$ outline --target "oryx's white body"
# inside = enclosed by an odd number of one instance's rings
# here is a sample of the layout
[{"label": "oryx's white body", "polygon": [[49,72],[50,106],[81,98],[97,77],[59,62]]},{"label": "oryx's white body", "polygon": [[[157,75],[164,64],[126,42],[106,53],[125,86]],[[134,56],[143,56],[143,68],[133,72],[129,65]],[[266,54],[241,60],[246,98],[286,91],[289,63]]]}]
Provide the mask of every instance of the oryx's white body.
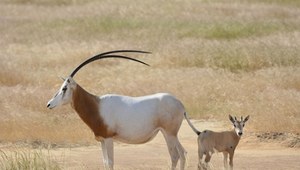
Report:
[{"label": "oryx's white body", "polygon": [[[210,130],[205,130],[201,132],[196,129],[188,118],[186,114],[186,112],[184,115],[188,123],[196,134],[198,135],[198,157],[199,155],[198,169],[207,169],[212,155],[215,151],[219,152],[223,152],[224,159],[223,164],[224,162],[224,168],[227,169],[228,167],[228,154],[229,156],[229,161],[230,169],[233,169],[233,158],[235,150],[243,133],[243,128],[245,124],[248,121],[249,117],[248,115],[244,120],[241,116],[241,121],[237,121],[236,116],[234,120],[231,115],[229,115],[229,120],[233,123],[234,127],[234,129],[230,131],[215,132]],[[202,162],[203,155],[207,155],[205,157],[205,162]]]},{"label": "oryx's white body", "polygon": [[163,93],[153,94],[153,95],[138,97],[133,97],[117,95],[105,95],[100,97],[100,103],[99,101],[100,109],[99,113],[103,118],[103,122],[107,125],[109,130],[114,132],[115,134],[112,138],[128,143],[137,144],[144,143],[148,141],[156,135],[159,130],[167,131],[165,133],[176,135],[180,127],[183,118],[184,108],[180,101],[179,102],[176,98],[169,94]]},{"label": "oryx's white body", "polygon": [[[69,77],[65,79],[63,84],[57,93],[48,103],[47,107],[51,109],[60,105],[70,103],[74,109],[85,123],[87,124],[94,133],[96,139],[101,142],[104,160],[106,168],[113,169],[113,140],[116,140],[132,144],[141,144],[150,141],[160,131],[162,132],[165,138],[172,161],[172,168],[174,170],[180,157],[180,169],[184,169],[185,163],[185,151],[178,139],[177,135],[183,119],[185,109],[182,103],[172,95],[164,93],[160,93],[147,96],[137,97],[133,97],[109,94],[98,97],[91,94],[86,91],[74,81],[73,76],[82,66],[94,60],[95,56],[76,68]],[[107,55],[117,51],[100,54],[95,57],[117,57],[114,55]],[[126,58],[123,56],[117,56],[119,58]],[[133,52],[131,51],[120,51],[123,52]],[[129,59],[137,61],[137,60],[129,58]]]}]

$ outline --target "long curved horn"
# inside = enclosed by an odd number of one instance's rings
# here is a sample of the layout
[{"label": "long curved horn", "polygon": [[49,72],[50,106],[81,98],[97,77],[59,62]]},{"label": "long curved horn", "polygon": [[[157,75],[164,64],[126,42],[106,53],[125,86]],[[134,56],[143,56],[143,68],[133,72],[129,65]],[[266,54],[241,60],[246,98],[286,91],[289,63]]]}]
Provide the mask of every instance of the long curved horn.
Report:
[{"label": "long curved horn", "polygon": [[88,59],[82,63],[78,66],[71,72],[70,77],[73,77],[81,68],[87,64],[96,60],[107,58],[121,58],[135,61],[143,64],[149,66],[148,64],[142,61],[136,59],[121,55],[108,55],[110,54],[123,52],[142,53],[150,53],[150,52],[134,50],[117,50],[115,51],[111,51],[99,54],[92,57]]}]

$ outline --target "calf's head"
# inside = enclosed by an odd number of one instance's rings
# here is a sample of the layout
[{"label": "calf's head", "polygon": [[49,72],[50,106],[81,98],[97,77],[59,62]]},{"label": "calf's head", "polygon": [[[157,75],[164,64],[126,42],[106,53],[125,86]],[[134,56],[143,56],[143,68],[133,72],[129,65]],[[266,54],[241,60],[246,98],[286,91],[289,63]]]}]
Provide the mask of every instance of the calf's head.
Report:
[{"label": "calf's head", "polygon": [[232,123],[234,127],[234,129],[236,133],[238,136],[242,136],[243,134],[243,129],[245,125],[245,124],[249,119],[249,114],[244,120],[242,116],[241,115],[241,119],[240,121],[236,119],[238,118],[234,117],[234,118],[230,115],[229,114],[229,119]]}]

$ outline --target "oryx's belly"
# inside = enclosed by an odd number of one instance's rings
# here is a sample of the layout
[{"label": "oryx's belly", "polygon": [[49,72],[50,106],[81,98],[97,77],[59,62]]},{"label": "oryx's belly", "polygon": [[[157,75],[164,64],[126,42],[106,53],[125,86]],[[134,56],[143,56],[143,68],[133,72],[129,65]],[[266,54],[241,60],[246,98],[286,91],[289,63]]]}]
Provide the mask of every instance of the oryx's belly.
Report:
[{"label": "oryx's belly", "polygon": [[[114,138],[114,139],[125,143],[134,144],[142,144],[147,142],[151,140],[156,136],[159,131],[159,128],[154,130],[148,132],[148,133],[138,131],[134,131],[129,133],[122,132],[117,134]],[[138,133],[135,133],[136,132]]]}]

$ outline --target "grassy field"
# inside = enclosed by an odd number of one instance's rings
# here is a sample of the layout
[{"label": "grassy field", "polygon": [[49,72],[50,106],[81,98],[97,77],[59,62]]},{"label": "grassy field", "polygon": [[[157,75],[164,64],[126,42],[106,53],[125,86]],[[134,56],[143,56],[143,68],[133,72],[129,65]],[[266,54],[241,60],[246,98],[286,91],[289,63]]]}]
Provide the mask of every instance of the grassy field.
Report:
[{"label": "grassy field", "polygon": [[300,133],[300,2],[296,0],[188,0],[165,1],[153,0],[142,1],[126,0],[19,0],[0,0],[0,95],[0,141],[5,142],[53,143],[62,145],[75,144],[88,144],[94,142],[93,135],[69,106],[64,106],[51,111],[46,109],[46,103],[58,89],[62,82],[59,78],[66,76],[83,60],[95,54],[111,50],[124,49],[134,49],[152,51],[152,55],[130,55],[149,63],[152,67],[145,67],[136,63],[112,59],[94,63],[84,68],[76,75],[75,80],[91,93],[99,95],[113,93],[136,96],[160,92],[169,92],[178,97],[185,105],[187,110],[194,119],[214,119],[227,122],[228,115],[251,115],[251,120],[247,126],[248,131],[261,132],[271,131]]}]

